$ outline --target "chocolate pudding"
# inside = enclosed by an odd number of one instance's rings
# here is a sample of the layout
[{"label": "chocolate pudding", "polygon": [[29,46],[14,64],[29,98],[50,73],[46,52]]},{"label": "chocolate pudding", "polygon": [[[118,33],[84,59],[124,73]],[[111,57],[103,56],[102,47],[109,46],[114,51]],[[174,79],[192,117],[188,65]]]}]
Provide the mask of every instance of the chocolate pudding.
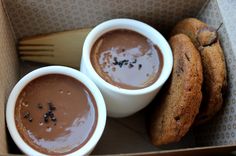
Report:
[{"label": "chocolate pudding", "polygon": [[81,147],[89,140],[93,133],[97,124],[97,120],[98,112],[94,97],[92,95],[88,89],[79,81],[71,77],[59,74],[50,74],[42,76],[31,81],[21,92],[17,100],[15,110],[15,116],[16,126],[21,136],[26,143],[34,149],[42,153],[50,155],[56,155],[67,154],[76,151]]},{"label": "chocolate pudding", "polygon": [[139,89],[147,87],[154,83],[158,78],[162,70],[163,64],[163,57],[157,45],[155,45],[152,41],[138,33],[133,31],[122,29],[118,29],[106,33],[101,36],[95,43],[92,48],[90,56],[91,62],[93,67],[100,76],[106,81],[111,84],[121,88],[128,89]]}]

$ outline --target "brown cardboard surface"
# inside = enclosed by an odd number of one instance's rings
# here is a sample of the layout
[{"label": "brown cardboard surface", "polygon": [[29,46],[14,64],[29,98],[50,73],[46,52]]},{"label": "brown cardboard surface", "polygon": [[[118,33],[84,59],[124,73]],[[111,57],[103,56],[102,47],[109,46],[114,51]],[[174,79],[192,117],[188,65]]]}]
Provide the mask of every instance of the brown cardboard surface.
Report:
[{"label": "brown cardboard surface", "polygon": [[146,121],[145,121],[149,111],[148,109],[145,109],[129,117],[117,119],[118,118],[108,118],[105,130],[101,139],[95,148],[92,154],[96,155],[103,154],[109,154],[132,153],[147,152],[154,151],[158,151],[182,148],[187,148],[194,147],[195,145],[195,140],[191,130],[180,142],[167,145],[159,147],[158,148],[151,144],[148,135]]},{"label": "brown cardboard surface", "polygon": [[10,90],[15,83],[18,77],[17,74],[18,69],[18,65],[17,54],[15,50],[15,44],[8,20],[6,16],[5,15],[3,7],[1,1],[0,2],[0,60],[1,58],[0,65],[0,153],[2,154],[7,153],[6,137],[6,133],[5,128],[6,128],[5,123],[5,108],[6,100],[9,94]]},{"label": "brown cardboard surface", "polygon": [[38,1],[34,0],[4,0],[10,19],[17,37],[20,38],[37,34],[62,31],[71,29],[87,27],[92,27],[103,21],[114,18],[123,17],[127,17],[141,20],[154,26],[163,31],[170,29],[177,21],[185,17],[196,16],[196,15],[202,6],[207,0],[169,0],[95,0],[42,0]]},{"label": "brown cardboard surface", "polygon": [[[225,18],[223,12],[229,12],[231,11],[227,7],[223,9],[223,5],[227,5],[234,6],[236,5],[236,1],[231,1],[226,2],[225,0],[223,4],[220,4],[223,2],[219,0],[212,0],[206,5],[204,10],[199,14],[199,18],[206,22],[214,28],[218,28],[218,32],[222,48],[223,46],[226,62],[227,62],[228,80],[228,89],[225,102],[224,103],[224,108],[209,124],[200,127],[196,129],[197,133],[195,138],[198,145],[201,146],[225,145],[230,145],[236,144],[236,138],[235,140],[236,130],[236,114],[235,109],[236,111],[235,103],[236,99],[235,95],[236,95],[235,87],[236,77],[235,73],[236,65],[236,60],[235,62],[236,54],[233,48],[233,43],[229,37],[235,40],[235,36],[232,35],[233,31],[227,29],[229,22],[232,22],[231,18],[229,19]],[[234,17],[232,13],[231,13],[231,17]],[[230,9],[233,11],[233,8]]]},{"label": "brown cardboard surface", "polygon": [[[215,146],[213,147],[208,147],[194,148],[190,148],[182,150],[183,149],[177,150],[159,151],[154,152],[136,153],[132,154],[132,156],[139,156],[143,155],[148,156],[221,156],[225,155],[229,156],[231,155],[233,156],[235,154],[232,154],[235,149],[235,147],[229,146]],[[131,154],[118,154],[113,156],[123,155],[121,156],[128,156]]]},{"label": "brown cardboard surface", "polygon": [[228,0],[222,1],[223,0],[218,0],[219,7],[222,17],[224,21],[227,33],[230,40],[229,40],[231,44],[232,48],[234,52],[234,55],[236,52],[236,34],[235,24],[236,16],[236,2],[232,0]]},{"label": "brown cardboard surface", "polygon": [[[234,44],[236,31],[234,31],[233,22],[230,22],[230,16],[236,8],[236,1],[228,0],[224,1],[216,0],[200,0],[196,1],[192,0],[184,1],[186,0],[128,0],[124,1],[120,0],[97,0],[95,4],[93,0],[44,0],[40,1],[32,0],[2,0],[7,11],[17,39],[27,36],[38,34],[44,34],[49,32],[53,32],[85,27],[91,27],[105,20],[120,17],[127,17],[137,19],[148,23],[154,26],[159,30],[166,33],[177,21],[185,17],[197,16],[215,28],[221,26],[218,31],[222,46],[225,53],[227,64],[227,69],[229,72],[229,88],[226,102],[224,108],[211,123],[191,131],[178,143],[160,147],[154,147],[150,142],[146,131],[145,118],[147,112],[144,110],[130,117],[119,119],[108,118],[105,131],[101,139],[92,154],[122,154],[138,153],[138,155],[191,155],[206,155],[216,153],[220,154],[231,151],[236,149],[235,147],[231,146],[236,144],[236,93],[236,79],[235,71],[236,67],[235,55],[236,53],[236,48]],[[2,5],[0,3],[0,34],[5,34],[0,36],[0,78],[0,118],[0,154],[6,153],[5,131],[4,118],[4,106],[7,97],[12,86],[16,81],[18,71],[18,64],[13,37],[8,21],[3,11]],[[29,63],[22,62],[20,66],[21,76],[32,70],[42,66],[41,64]],[[199,146],[210,146],[208,147],[195,148]],[[230,10],[223,13],[222,10]],[[224,147],[214,145],[225,145]]]}]

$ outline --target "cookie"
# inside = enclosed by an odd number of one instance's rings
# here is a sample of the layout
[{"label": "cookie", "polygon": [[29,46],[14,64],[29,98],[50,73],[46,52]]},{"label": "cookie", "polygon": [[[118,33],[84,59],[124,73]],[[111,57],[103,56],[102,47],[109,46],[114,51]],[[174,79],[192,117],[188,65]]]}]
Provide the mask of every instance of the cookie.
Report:
[{"label": "cookie", "polygon": [[198,113],[202,98],[201,86],[203,81],[201,59],[199,53],[191,41],[190,38],[183,34],[179,34],[174,36],[170,40],[170,45],[172,49],[173,54],[174,62],[172,73],[165,86],[161,91],[161,95],[157,102],[155,110],[151,118],[150,127],[150,136],[153,144],[157,146],[170,143],[179,141],[188,131]]},{"label": "cookie", "polygon": [[219,40],[217,36],[217,32],[214,29],[209,27],[206,23],[204,23],[199,20],[193,18],[189,18],[181,21],[173,28],[172,34],[177,34],[181,33],[185,34],[190,37],[196,48],[199,50],[201,57],[203,68],[203,74],[204,78],[203,87],[203,98],[201,106],[200,111],[196,118],[195,125],[203,124],[212,119],[222,107],[223,103],[223,94],[225,92],[227,85],[227,76],[226,65],[223,51],[220,45]]}]

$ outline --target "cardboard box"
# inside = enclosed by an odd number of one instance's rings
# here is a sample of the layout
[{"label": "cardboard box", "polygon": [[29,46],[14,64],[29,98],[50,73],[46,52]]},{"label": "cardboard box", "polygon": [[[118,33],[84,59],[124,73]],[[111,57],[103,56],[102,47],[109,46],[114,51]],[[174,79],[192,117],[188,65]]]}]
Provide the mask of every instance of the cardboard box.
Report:
[{"label": "cardboard box", "polygon": [[145,22],[155,27],[164,34],[168,34],[169,31],[177,21],[186,17],[197,17],[217,29],[226,58],[229,84],[225,105],[221,112],[208,124],[197,129],[193,129],[178,143],[157,148],[150,143],[146,130],[145,123],[145,110],[142,111],[130,117],[121,119],[108,118],[108,120],[105,131],[93,154],[98,155],[108,154],[145,155],[158,155],[162,156],[169,155],[196,155],[223,154],[236,150],[236,57],[236,40],[236,30],[234,30],[236,18],[236,1],[230,0],[197,0],[199,1],[191,0],[144,0],[99,0],[95,1],[89,0],[43,0],[39,1],[33,0],[1,0],[0,7],[0,154],[20,154],[8,135],[5,123],[5,106],[9,93],[14,85],[20,77],[21,73],[26,73],[35,68],[39,68],[39,64],[19,62],[16,47],[18,39],[29,36],[86,27],[92,27],[105,20],[121,17],[125,17],[137,19]]}]

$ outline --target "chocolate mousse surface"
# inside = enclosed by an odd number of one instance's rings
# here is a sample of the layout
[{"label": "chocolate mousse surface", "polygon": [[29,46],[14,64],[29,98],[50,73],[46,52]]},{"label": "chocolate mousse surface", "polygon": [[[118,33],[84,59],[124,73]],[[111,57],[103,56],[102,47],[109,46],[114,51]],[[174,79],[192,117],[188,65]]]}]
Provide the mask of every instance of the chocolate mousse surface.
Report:
[{"label": "chocolate mousse surface", "polygon": [[156,82],[162,70],[163,64],[163,57],[157,45],[156,45],[150,40],[144,36],[134,31],[123,29],[116,29],[118,30],[113,30],[104,34],[96,40],[92,48],[90,56],[91,62],[93,67],[98,74],[102,78],[109,83],[116,86],[120,88],[129,89],[139,89],[147,87]]},{"label": "chocolate mousse surface", "polygon": [[15,116],[16,126],[21,136],[26,143],[34,149],[42,153],[51,155],[66,154],[73,152],[82,147],[91,137],[97,124],[97,108],[94,97],[84,84],[77,80],[71,77],[59,74],[50,74],[39,77],[33,80],[23,89],[18,97],[15,109]]}]

